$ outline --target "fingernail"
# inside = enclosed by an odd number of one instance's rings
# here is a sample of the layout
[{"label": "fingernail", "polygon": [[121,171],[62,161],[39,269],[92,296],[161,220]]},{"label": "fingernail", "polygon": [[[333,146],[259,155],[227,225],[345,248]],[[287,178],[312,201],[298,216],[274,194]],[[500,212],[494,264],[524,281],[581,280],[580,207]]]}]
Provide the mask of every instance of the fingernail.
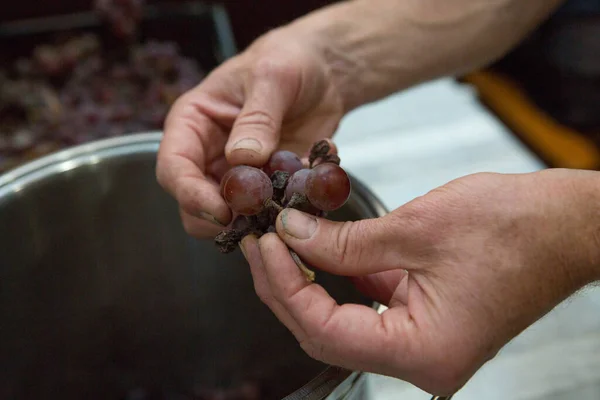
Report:
[{"label": "fingernail", "polygon": [[234,144],[231,150],[232,152],[238,150],[248,150],[253,152],[260,153],[263,147],[261,143],[255,139],[251,138],[246,138],[240,140]]},{"label": "fingernail", "polygon": [[304,213],[293,209],[285,209],[282,213],[281,218],[283,227],[286,233],[298,239],[309,239],[314,233],[317,227],[317,223],[316,219],[311,217]]},{"label": "fingernail", "polygon": [[225,225],[219,222],[215,217],[208,213],[202,212],[200,212],[199,215],[201,218],[207,221],[217,225],[221,227],[224,227]]}]

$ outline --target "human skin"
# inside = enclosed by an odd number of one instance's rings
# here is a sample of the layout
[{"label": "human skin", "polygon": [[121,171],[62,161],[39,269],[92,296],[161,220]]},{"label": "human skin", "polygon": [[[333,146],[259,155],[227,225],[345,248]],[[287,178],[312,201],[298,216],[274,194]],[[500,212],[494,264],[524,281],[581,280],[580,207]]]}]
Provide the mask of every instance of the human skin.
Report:
[{"label": "human skin", "polygon": [[[598,214],[595,209],[599,195],[600,176],[595,172],[556,169],[521,175],[479,174],[458,179],[378,219],[341,223],[311,218],[303,220],[296,211],[284,211],[278,218],[276,234],[245,238],[241,245],[250,265],[258,295],[298,339],[309,355],[330,364],[400,377],[434,394],[450,394],[459,388],[508,341],[573,293],[598,279]],[[218,180],[231,164],[263,165],[275,149],[282,148],[304,153],[315,140],[332,136],[342,116],[352,109],[418,83],[441,76],[459,74],[487,64],[501,56],[541,22],[562,2],[551,0],[353,0],[325,8],[266,34],[240,55],[221,65],[194,89],[178,100],[168,116],[158,158],[157,179],[178,200],[186,232],[200,238],[212,237],[232,220],[232,214],[219,193]],[[306,282],[288,255],[286,244],[317,268],[353,278],[358,288],[391,308],[381,315],[362,305],[337,306],[319,285]]]},{"label": "human skin", "polygon": [[458,74],[486,64],[500,57],[550,14],[562,2],[558,0],[533,0],[525,2],[517,0],[353,0],[339,3],[308,15],[286,26],[273,30],[255,41],[246,51],[226,62],[175,103],[165,122],[165,137],[158,154],[157,177],[160,184],[178,200],[185,230],[197,237],[211,237],[232,220],[232,214],[218,191],[218,180],[228,167],[239,164],[263,165],[275,149],[280,148],[304,153],[315,140],[332,136],[341,119],[348,111],[397,91],[439,76]]},{"label": "human skin", "polygon": [[[455,180],[416,199],[381,218],[341,223],[318,219],[295,210],[285,210],[277,219],[277,234],[268,234],[258,240],[250,235],[243,240],[243,250],[250,264],[258,296],[290,330],[308,355],[329,364],[401,378],[432,394],[447,395],[455,392],[509,341],[573,293],[600,278],[600,214],[594,206],[600,198],[600,175],[596,172],[554,169],[530,174],[476,174]],[[285,244],[295,250],[305,261],[321,270],[351,278],[365,294],[390,308],[380,314],[368,307],[359,305],[338,305],[320,285],[308,282],[290,258]]]}]

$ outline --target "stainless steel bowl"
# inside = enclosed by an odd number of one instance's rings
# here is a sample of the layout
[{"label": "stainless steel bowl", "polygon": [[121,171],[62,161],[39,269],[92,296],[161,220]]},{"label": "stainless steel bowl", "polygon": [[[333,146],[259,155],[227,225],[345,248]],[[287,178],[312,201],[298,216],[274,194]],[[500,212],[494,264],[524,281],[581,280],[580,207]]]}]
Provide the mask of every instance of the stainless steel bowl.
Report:
[{"label": "stainless steel bowl", "polygon": [[[260,400],[279,399],[292,393],[299,398],[348,398],[361,374],[338,371],[324,380],[328,389],[318,397],[313,387],[297,390],[322,372],[326,366],[307,357],[291,335],[256,297],[247,264],[239,253],[220,255],[211,241],[196,241],[183,232],[175,202],[156,184],[154,172],[156,154],[162,134],[148,133],[101,141],[59,152],[0,176],[0,390],[0,398],[13,400],[46,399],[192,399],[191,392],[204,388],[235,386],[246,380],[260,383],[266,389]],[[384,215],[385,209],[362,184],[353,179],[353,193],[347,205],[332,217],[338,220],[354,220]],[[360,295],[346,279],[319,273],[317,278],[338,301],[376,305]]]}]

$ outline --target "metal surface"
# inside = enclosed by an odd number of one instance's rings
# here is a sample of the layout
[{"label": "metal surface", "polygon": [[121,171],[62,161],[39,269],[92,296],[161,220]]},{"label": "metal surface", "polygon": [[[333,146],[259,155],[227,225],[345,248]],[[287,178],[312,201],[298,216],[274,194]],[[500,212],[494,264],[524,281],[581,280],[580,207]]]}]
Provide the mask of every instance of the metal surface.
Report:
[{"label": "metal surface", "polygon": [[[187,399],[195,389],[235,386],[247,379],[262,383],[267,390],[260,400],[282,399],[325,371],[325,366],[307,357],[295,340],[255,295],[249,270],[241,254],[220,255],[211,241],[197,241],[187,236],[181,226],[176,203],[156,184],[154,166],[161,133],[147,133],[97,142],[57,153],[0,176],[0,399],[24,400],[29,399],[134,399],[132,390],[143,388],[163,399]],[[386,209],[356,180],[353,195],[345,208],[331,217],[342,221],[381,216]],[[345,279],[319,273],[317,279],[338,301],[370,304]],[[359,375],[330,370],[311,383],[311,391],[349,390]]]},{"label": "metal surface", "polygon": [[282,400],[323,400],[330,396],[333,391],[344,381],[350,377],[353,373],[351,371],[335,367],[330,367],[304,386],[288,396],[287,396]]}]

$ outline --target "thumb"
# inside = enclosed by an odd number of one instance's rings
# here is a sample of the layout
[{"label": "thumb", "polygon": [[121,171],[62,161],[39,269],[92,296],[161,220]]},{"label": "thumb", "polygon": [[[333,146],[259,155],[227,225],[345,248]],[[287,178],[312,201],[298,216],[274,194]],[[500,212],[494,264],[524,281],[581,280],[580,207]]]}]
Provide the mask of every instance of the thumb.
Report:
[{"label": "thumb", "polygon": [[263,62],[255,68],[248,88],[246,92],[244,105],[234,124],[225,148],[225,154],[230,165],[237,165],[244,164],[259,167],[267,163],[270,156],[278,146],[282,122],[286,114],[293,103],[299,85],[295,70],[275,62]]},{"label": "thumb", "polygon": [[388,217],[355,221],[341,222],[335,222],[315,217],[294,209],[287,208],[281,212],[278,217],[276,227],[279,235],[302,259],[315,267],[337,275],[348,276],[361,276],[400,268],[404,268],[401,250],[404,246],[401,231]]}]

